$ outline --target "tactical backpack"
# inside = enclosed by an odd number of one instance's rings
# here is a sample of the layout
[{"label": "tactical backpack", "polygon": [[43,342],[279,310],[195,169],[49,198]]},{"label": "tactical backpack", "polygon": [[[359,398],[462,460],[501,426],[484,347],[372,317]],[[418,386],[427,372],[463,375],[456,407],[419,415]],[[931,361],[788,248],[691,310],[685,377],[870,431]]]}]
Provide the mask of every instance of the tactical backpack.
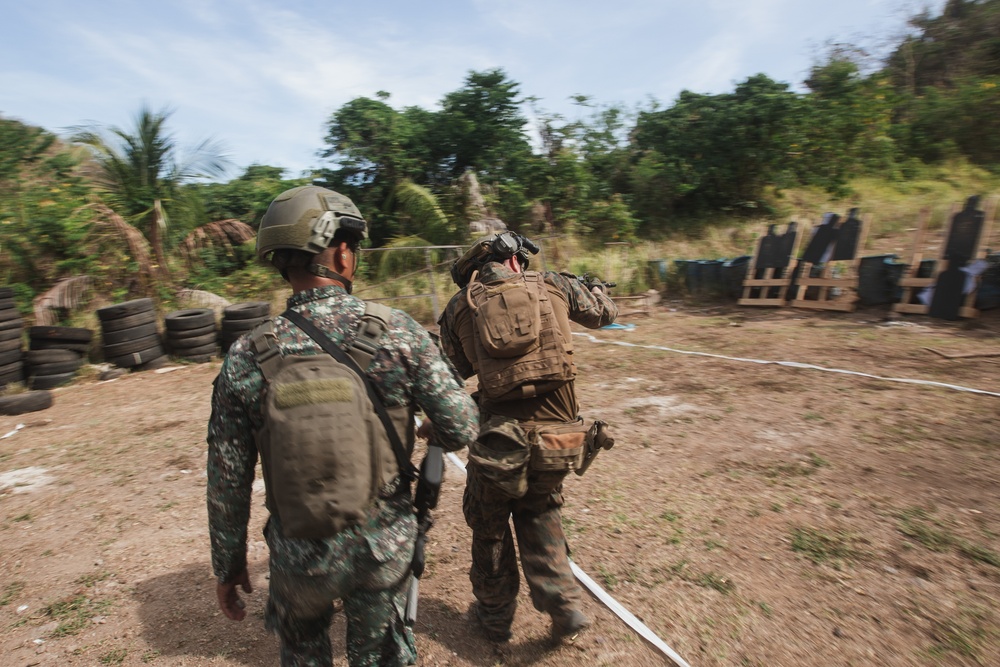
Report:
[{"label": "tactical backpack", "polygon": [[474,365],[479,378],[480,389],[488,399],[499,401],[530,397],[553,390],[575,377],[568,318],[559,316],[553,307],[542,274],[529,271],[501,280],[484,283],[478,279],[478,273],[474,273],[467,287],[466,298],[471,311],[476,332]]},{"label": "tactical backpack", "polygon": [[378,496],[379,489],[400,474],[411,480],[414,472],[408,456],[413,444],[412,408],[407,406],[386,410],[364,372],[378,348],[379,340],[387,328],[391,309],[380,304],[368,303],[355,337],[345,352],[302,314],[290,309],[281,314],[317,342],[328,354],[282,356],[277,346],[273,320],[262,323],[251,334],[254,356],[266,380],[263,407],[263,427],[255,434],[265,481],[266,505],[271,513],[278,516],[286,538],[327,538],[361,521]]}]

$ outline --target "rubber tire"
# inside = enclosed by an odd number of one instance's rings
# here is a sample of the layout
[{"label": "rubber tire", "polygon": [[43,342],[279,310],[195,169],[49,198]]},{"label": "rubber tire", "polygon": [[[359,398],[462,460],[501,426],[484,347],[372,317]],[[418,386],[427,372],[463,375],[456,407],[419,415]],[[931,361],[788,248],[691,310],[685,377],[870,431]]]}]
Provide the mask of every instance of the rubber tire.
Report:
[{"label": "rubber tire", "polygon": [[24,326],[23,318],[18,317],[5,320],[0,319],[0,331],[4,331],[13,329],[17,328],[23,330]]},{"label": "rubber tire", "polygon": [[105,361],[119,367],[127,368],[131,368],[143,365],[161,357],[166,357],[166,354],[162,346],[158,344],[154,347],[118,357],[105,357]]},{"label": "rubber tire", "polygon": [[0,298],[5,299],[14,298],[14,292],[13,288],[8,286],[3,286],[5,287],[0,287]]},{"label": "rubber tire", "polygon": [[51,392],[45,391],[29,391],[24,393],[8,396],[0,397],[0,415],[16,415],[43,410],[52,406],[54,401]]},{"label": "rubber tire", "polygon": [[93,337],[93,331],[85,328],[67,327],[31,326],[28,331],[29,339],[62,340],[73,342],[90,342]]},{"label": "rubber tire", "polygon": [[168,347],[175,350],[195,348],[207,345],[215,345],[217,340],[217,336],[214,332],[201,336],[184,339],[168,340]]},{"label": "rubber tire", "polygon": [[15,369],[13,365],[9,365],[0,370],[0,386],[4,386],[11,383],[24,381],[24,370],[22,365],[18,365]]},{"label": "rubber tire", "polygon": [[28,387],[33,390],[37,390],[50,389],[67,384],[73,380],[76,374],[75,371],[65,373],[48,375],[35,375],[29,376],[27,383]]},{"label": "rubber tire", "polygon": [[96,311],[97,316],[101,321],[105,321],[123,318],[124,317],[155,310],[153,301],[149,298],[142,298],[134,300],[128,301],[102,308]]},{"label": "rubber tire", "polygon": [[176,357],[177,359],[192,363],[207,363],[211,361],[216,356],[213,354],[199,354],[201,355],[187,356],[180,356]]},{"label": "rubber tire", "polygon": [[270,303],[266,302],[256,301],[235,304],[225,307],[223,311],[223,320],[242,320],[266,317],[270,316]]},{"label": "rubber tire", "polygon": [[241,320],[223,320],[221,326],[221,331],[242,334],[248,332],[263,322],[267,321],[269,317],[262,317],[260,318]]},{"label": "rubber tire", "polygon": [[200,328],[181,331],[171,330],[167,330],[165,333],[167,340],[182,340],[210,334],[217,333],[217,329],[214,323],[213,324]]},{"label": "rubber tire", "polygon": [[103,333],[107,333],[135,327],[144,324],[157,322],[157,317],[155,311],[149,311],[101,322],[101,328]]},{"label": "rubber tire", "polygon": [[214,326],[216,320],[215,315],[215,311],[211,309],[188,309],[184,310],[175,311],[165,316],[164,323],[167,330],[176,331],[184,331],[192,329],[204,328],[210,324]]},{"label": "rubber tire", "polygon": [[0,353],[4,352],[8,352],[21,349],[23,342],[22,338],[18,337],[19,338],[4,341],[0,341]]},{"label": "rubber tire", "polygon": [[102,345],[106,346],[111,345],[118,344],[154,335],[159,335],[157,324],[155,322],[151,322],[132,327],[116,331],[107,332],[102,335]]},{"label": "rubber tire", "polygon": [[0,297],[0,309],[16,309],[16,300],[12,297],[6,298]]},{"label": "rubber tire", "polygon": [[218,343],[213,343],[196,347],[179,349],[174,351],[173,356],[197,356],[205,354],[216,354],[219,348]]},{"label": "rubber tire", "polygon": [[19,350],[12,350],[4,352],[0,352],[0,366],[11,364],[23,361],[25,356],[23,350],[17,349]]},{"label": "rubber tire", "polygon": [[31,339],[29,342],[29,349],[33,351],[38,350],[71,350],[84,355],[89,354],[91,347],[91,343],[85,343],[61,341],[56,341],[45,339]]},{"label": "rubber tire", "polygon": [[19,319],[23,319],[21,312],[16,308],[4,308],[0,310],[0,321],[6,322]]},{"label": "rubber tire", "polygon": [[157,346],[162,346],[162,339],[158,334],[135,339],[120,343],[108,345],[104,345],[102,349],[105,357],[119,357],[148,349]]},{"label": "rubber tire", "polygon": [[29,365],[29,375],[56,375],[71,372],[76,372],[82,365],[82,359],[78,359],[74,361],[65,361],[33,365]]},{"label": "rubber tire", "polygon": [[12,328],[4,330],[0,330],[0,341],[6,341],[18,339],[18,340],[22,337],[23,333],[23,328]]},{"label": "rubber tire", "polygon": [[35,350],[24,353],[24,359],[27,364],[32,366],[36,365],[63,362],[77,360],[82,361],[82,355],[78,352],[70,350],[60,349],[52,349],[48,350]]},{"label": "rubber tire", "polygon": [[150,360],[132,368],[132,372],[139,372],[158,369],[168,364],[170,360],[168,355],[163,354]]}]

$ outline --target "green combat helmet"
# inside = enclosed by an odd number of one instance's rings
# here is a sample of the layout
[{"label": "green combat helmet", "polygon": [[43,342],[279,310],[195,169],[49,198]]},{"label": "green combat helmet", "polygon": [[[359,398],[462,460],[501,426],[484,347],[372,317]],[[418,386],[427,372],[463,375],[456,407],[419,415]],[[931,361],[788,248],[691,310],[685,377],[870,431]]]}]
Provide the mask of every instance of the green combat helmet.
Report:
[{"label": "green combat helmet", "polygon": [[527,255],[539,253],[539,247],[529,239],[518,233],[508,231],[482,237],[473,243],[470,247],[452,266],[451,273],[454,282],[461,288],[468,284],[474,271],[480,268],[488,261],[504,261],[516,256],[523,270],[527,269],[529,262]]},{"label": "green combat helmet", "polygon": [[313,254],[323,252],[331,242],[336,231],[343,228],[352,232],[359,240],[368,238],[368,225],[357,208],[349,198],[337,192],[317,186],[302,186],[283,192],[271,203],[261,221],[256,241],[257,256],[265,260],[276,250],[296,250]]}]

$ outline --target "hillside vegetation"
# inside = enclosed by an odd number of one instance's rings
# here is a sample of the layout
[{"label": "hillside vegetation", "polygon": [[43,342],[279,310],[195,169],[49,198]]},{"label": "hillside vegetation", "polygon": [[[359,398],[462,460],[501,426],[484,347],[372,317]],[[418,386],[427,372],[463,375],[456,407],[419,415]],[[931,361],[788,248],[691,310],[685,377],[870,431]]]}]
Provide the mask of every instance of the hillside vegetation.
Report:
[{"label": "hillside vegetation", "polygon": [[[653,101],[634,109],[578,97],[579,117],[571,120],[544,110],[500,69],[469,73],[461,87],[443,97],[437,110],[392,107],[389,91],[351,100],[330,115],[319,152],[323,162],[302,178],[290,178],[277,166],[249,165],[234,180],[206,182],[231,170],[213,141],[180,147],[169,130],[170,110],[140,109],[130,128],[80,127],[64,139],[20,122],[0,118],[0,281],[15,287],[21,309],[30,314],[32,299],[70,278],[87,274],[93,287],[59,316],[71,321],[76,307],[144,295],[172,307],[181,288],[208,290],[234,300],[266,297],[282,284],[253,260],[253,233],[271,198],[285,189],[312,182],[349,194],[370,222],[372,246],[468,243],[470,222],[495,218],[534,238],[561,237],[550,260],[598,268],[607,263],[604,243],[631,242],[630,263],[655,258],[722,258],[747,253],[765,222],[817,221],[823,213],[858,206],[875,217],[866,252],[895,252],[922,208],[933,209],[932,225],[941,225],[952,205],[973,194],[989,195],[1000,190],[1000,0],[948,0],[940,16],[925,12],[910,18],[908,30],[877,60],[856,45],[832,44],[810,70],[804,94],[763,74],[753,75],[722,95],[684,91],[669,106]],[[361,283],[381,282],[406,262],[367,266]],[[644,288],[637,279],[627,289]]]}]

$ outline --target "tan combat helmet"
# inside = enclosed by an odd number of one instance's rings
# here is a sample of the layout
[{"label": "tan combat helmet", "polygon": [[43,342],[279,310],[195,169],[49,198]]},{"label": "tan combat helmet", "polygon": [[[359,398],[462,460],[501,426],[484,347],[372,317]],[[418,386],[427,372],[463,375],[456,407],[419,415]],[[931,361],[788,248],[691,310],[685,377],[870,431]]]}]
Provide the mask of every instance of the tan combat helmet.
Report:
[{"label": "tan combat helmet", "polygon": [[316,186],[303,186],[284,191],[270,205],[261,221],[256,241],[256,251],[259,258],[266,260],[273,251],[281,249],[294,250],[317,254],[327,249],[337,229],[345,229],[352,232],[360,240],[368,238],[368,225],[357,208],[349,198],[332,190]]}]

